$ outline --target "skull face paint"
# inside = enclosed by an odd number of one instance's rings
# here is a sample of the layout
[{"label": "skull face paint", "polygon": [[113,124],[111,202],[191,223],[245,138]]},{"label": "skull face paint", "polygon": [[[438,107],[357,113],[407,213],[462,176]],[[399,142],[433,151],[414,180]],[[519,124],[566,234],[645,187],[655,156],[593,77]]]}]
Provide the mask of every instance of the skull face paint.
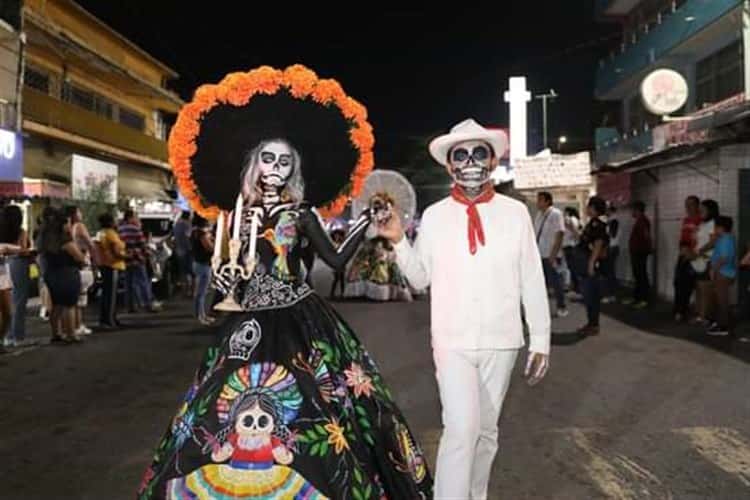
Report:
[{"label": "skull face paint", "polygon": [[377,194],[370,199],[370,204],[371,215],[375,223],[384,224],[389,220],[393,214],[393,201],[387,195]]},{"label": "skull face paint", "polygon": [[265,145],[259,154],[260,181],[266,191],[267,188],[272,188],[278,191],[284,187],[293,173],[295,166],[295,157],[289,145],[284,142],[278,141],[273,141]]},{"label": "skull face paint", "polygon": [[474,191],[478,190],[489,181],[491,172],[494,165],[495,158],[493,150],[486,142],[475,140],[456,143],[449,153],[449,171],[455,183],[467,190]]},{"label": "skull face paint", "polygon": [[267,437],[271,435],[275,427],[273,415],[263,410],[257,403],[249,409],[241,412],[237,416],[235,425],[235,429],[239,436],[250,438]]}]

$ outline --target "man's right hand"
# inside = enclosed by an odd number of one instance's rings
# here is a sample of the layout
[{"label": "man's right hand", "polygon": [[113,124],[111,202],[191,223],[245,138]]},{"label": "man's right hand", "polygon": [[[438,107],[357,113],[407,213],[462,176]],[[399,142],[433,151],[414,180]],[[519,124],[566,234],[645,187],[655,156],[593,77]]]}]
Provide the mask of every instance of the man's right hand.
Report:
[{"label": "man's right hand", "polygon": [[377,225],[378,235],[387,239],[392,243],[395,244],[399,243],[404,237],[404,229],[400,217],[395,209],[392,215],[385,223]]}]

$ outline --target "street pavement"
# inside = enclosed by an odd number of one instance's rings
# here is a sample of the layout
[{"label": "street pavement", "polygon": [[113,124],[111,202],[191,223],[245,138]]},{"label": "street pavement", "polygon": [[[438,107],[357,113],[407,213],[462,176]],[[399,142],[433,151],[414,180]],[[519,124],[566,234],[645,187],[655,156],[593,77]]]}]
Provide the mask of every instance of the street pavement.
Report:
[{"label": "street pavement", "polygon": [[[551,369],[544,382],[533,388],[525,384],[521,373],[526,355],[519,360],[501,420],[501,449],[492,474],[490,499],[600,499],[645,500],[750,499],[750,401],[748,385],[750,355],[739,340],[706,341],[699,330],[654,322],[655,312],[633,314],[620,306],[607,307],[600,336],[582,339],[573,333],[584,317],[581,305],[573,304],[571,317],[555,321]],[[131,327],[117,332],[96,333],[83,345],[66,347],[42,346],[0,356],[0,452],[0,499],[132,499],[156,444],[173,415],[205,348],[212,343],[214,334],[191,320],[187,301],[175,301],[161,314],[125,316]],[[409,303],[338,302],[336,306],[372,352],[433,466],[440,433],[440,410],[429,345],[429,306],[426,300]],[[46,337],[46,325],[35,318],[28,319],[33,335]]]}]

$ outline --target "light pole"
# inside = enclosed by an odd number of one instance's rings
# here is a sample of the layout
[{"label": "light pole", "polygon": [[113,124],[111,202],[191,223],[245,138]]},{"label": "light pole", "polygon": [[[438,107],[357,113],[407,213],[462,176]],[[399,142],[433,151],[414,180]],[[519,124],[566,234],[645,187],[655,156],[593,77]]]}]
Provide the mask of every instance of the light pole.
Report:
[{"label": "light pole", "polygon": [[552,88],[549,93],[537,95],[534,97],[542,100],[543,114],[543,142],[545,150],[548,146],[548,117],[547,113],[548,107],[548,100],[552,100],[559,96]]}]

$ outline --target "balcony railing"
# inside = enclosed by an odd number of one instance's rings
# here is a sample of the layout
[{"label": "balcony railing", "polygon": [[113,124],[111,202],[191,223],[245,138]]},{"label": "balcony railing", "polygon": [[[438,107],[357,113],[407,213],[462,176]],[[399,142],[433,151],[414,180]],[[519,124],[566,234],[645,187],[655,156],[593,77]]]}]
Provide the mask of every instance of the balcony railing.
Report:
[{"label": "balcony railing", "polygon": [[658,17],[656,21],[636,34],[623,44],[619,52],[611,54],[608,59],[601,61],[596,80],[596,95],[602,97],[627,78],[656,62],[674,48],[690,38],[734,9],[742,5],[743,0],[687,0],[673,12]]},{"label": "balcony railing", "polygon": [[635,135],[622,136],[616,129],[606,128],[600,128],[596,130],[596,150],[594,160],[597,167],[608,164],[624,161],[638,155],[647,153],[653,150],[653,135],[651,130],[645,130]]},{"label": "balcony railing", "polygon": [[111,121],[96,114],[71,104],[59,100],[33,89],[25,88],[23,96],[23,114],[24,118],[41,124],[103,143],[107,145],[125,150],[164,162],[168,159],[166,142],[150,136],[118,123]]}]

